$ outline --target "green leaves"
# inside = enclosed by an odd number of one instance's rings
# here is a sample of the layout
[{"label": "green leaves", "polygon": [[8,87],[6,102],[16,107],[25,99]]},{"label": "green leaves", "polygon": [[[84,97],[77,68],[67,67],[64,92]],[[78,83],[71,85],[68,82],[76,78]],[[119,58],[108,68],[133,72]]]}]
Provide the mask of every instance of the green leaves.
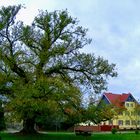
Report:
[{"label": "green leaves", "polygon": [[7,106],[10,111],[14,111],[20,119],[28,120],[28,118],[32,118],[36,119],[40,115],[44,116],[55,112],[60,113],[59,115],[69,116],[70,119],[74,121],[74,116],[78,114],[78,118],[82,118],[81,113],[82,92],[81,89],[87,87],[86,92],[99,93],[106,88],[107,78],[116,76],[115,65],[109,63],[101,57],[97,57],[93,54],[80,53],[82,48],[91,43],[91,39],[86,37],[87,32],[88,30],[78,25],[77,19],[70,16],[67,10],[50,12],[46,11],[41,11],[34,19],[33,24],[26,26],[22,22],[14,20],[22,6],[17,6],[1,7],[0,12],[0,74],[4,80],[1,82],[8,83],[10,80],[10,86],[6,85],[11,92],[9,96],[10,101]]},{"label": "green leaves", "polygon": [[1,20],[0,25],[0,30],[4,28],[5,26],[9,27],[7,26],[14,24],[15,20],[15,18],[17,14],[21,8],[21,5],[17,5],[19,6],[11,6],[5,7],[3,6],[0,11],[0,22]]},{"label": "green leaves", "polygon": [[116,114],[116,113],[112,105],[108,105],[102,104],[102,106],[100,107],[93,104],[91,105],[89,105],[86,111],[84,112],[86,112],[85,116],[86,120],[89,120],[95,123],[95,124],[99,124],[99,123],[104,121],[111,120]]}]

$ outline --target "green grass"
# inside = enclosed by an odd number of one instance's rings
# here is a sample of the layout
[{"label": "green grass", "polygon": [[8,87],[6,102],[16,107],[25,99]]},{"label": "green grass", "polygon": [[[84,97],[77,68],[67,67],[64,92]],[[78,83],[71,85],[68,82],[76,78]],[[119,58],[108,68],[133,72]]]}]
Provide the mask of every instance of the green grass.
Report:
[{"label": "green grass", "polygon": [[26,136],[11,134],[6,133],[2,133],[0,134],[2,139],[0,140],[139,140],[140,138],[140,134],[137,135],[133,133],[123,134],[92,134],[94,135],[88,137],[78,136],[74,135],[76,134],[68,133],[50,133],[46,134],[30,135]]}]

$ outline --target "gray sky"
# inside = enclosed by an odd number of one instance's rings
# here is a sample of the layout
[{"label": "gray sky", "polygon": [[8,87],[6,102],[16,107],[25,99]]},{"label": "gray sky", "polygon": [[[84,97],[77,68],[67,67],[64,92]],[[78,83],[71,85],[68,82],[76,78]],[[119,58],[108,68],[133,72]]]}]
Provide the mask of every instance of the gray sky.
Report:
[{"label": "gray sky", "polygon": [[140,99],[140,40],[140,0],[36,0],[38,1],[32,0],[0,0],[0,6],[4,6],[16,4],[25,4],[26,8],[20,12],[19,18],[23,20],[28,24],[33,20],[34,16],[38,14],[38,9],[41,9],[51,11],[57,10],[68,9],[68,11],[72,16],[77,18],[80,22],[78,24],[89,29],[88,36],[93,39],[92,43],[84,48],[85,52],[95,53],[97,55],[103,56],[104,58],[109,60],[110,63],[116,63],[116,68],[118,72],[118,77],[109,80],[108,85],[108,91],[115,93],[126,93],[131,92],[136,99]]}]

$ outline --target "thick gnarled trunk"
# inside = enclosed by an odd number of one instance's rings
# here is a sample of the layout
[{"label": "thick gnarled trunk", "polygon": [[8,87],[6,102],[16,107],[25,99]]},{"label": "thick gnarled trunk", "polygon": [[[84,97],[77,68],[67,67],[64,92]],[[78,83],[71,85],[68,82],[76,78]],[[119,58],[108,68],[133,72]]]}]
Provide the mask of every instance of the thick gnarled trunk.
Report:
[{"label": "thick gnarled trunk", "polygon": [[31,119],[27,118],[23,120],[23,129],[19,132],[26,134],[37,133],[36,129],[35,128],[35,119],[31,118],[29,118]]}]

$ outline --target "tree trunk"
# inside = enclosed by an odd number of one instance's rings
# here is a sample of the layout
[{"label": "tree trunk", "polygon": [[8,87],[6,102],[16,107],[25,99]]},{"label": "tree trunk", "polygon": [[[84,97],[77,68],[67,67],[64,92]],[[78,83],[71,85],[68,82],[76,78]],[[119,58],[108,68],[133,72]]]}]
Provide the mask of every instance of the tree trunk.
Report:
[{"label": "tree trunk", "polygon": [[1,101],[0,102],[0,131],[5,129],[6,127],[4,117],[4,112]]},{"label": "tree trunk", "polygon": [[33,133],[31,134],[36,133],[38,132],[35,130],[35,119],[31,118],[29,118],[31,119],[27,118],[23,120],[23,129],[19,132],[21,133],[26,134],[30,134]]}]

